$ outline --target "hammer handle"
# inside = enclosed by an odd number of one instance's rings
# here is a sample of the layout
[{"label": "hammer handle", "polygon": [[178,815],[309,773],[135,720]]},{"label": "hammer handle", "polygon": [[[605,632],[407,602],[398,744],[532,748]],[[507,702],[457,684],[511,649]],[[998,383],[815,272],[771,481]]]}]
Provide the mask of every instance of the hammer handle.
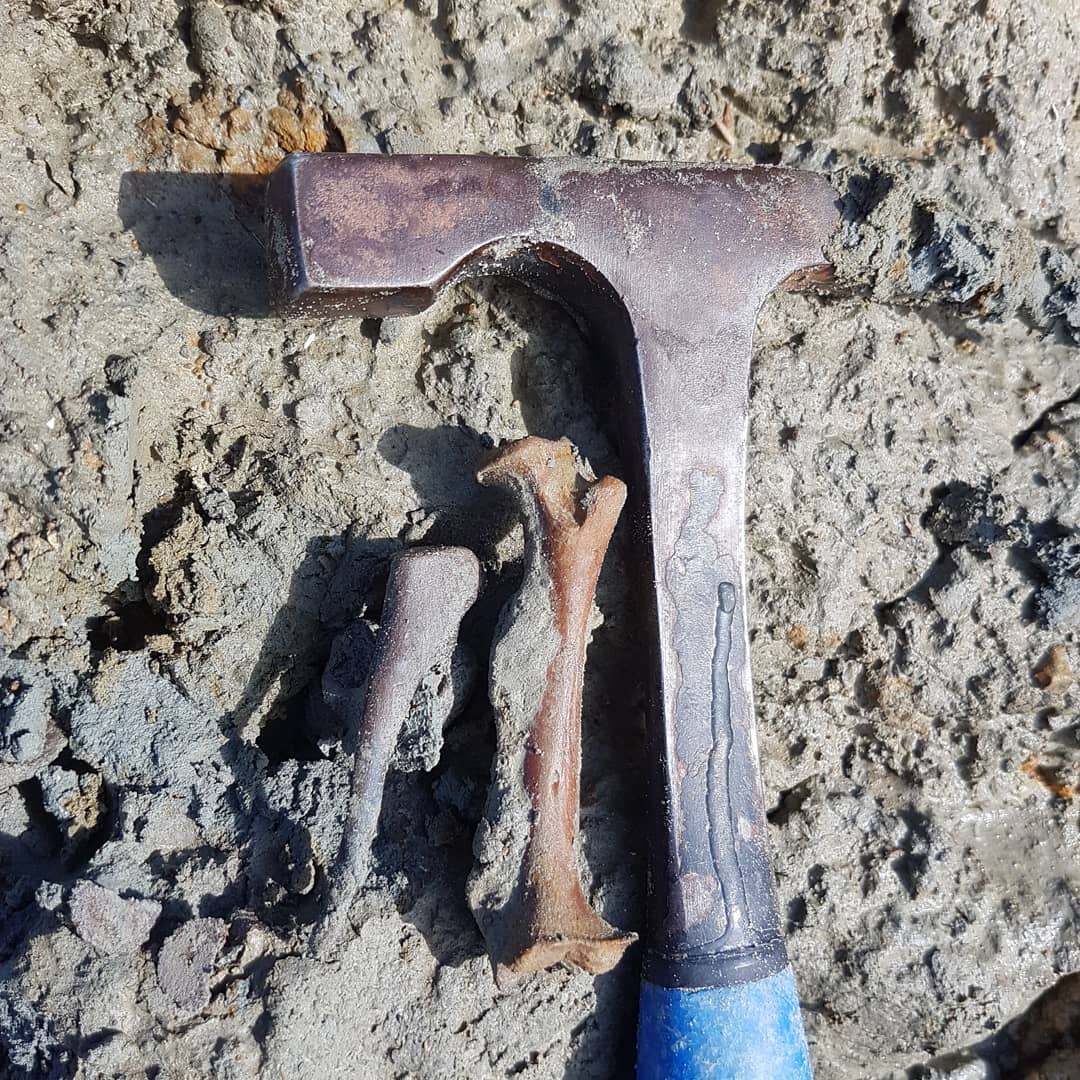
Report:
[{"label": "hammer handle", "polygon": [[791,968],[786,968],[759,981],[697,990],[662,987],[645,980],[641,983],[637,1067],[637,1080],[811,1080],[811,1070]]}]

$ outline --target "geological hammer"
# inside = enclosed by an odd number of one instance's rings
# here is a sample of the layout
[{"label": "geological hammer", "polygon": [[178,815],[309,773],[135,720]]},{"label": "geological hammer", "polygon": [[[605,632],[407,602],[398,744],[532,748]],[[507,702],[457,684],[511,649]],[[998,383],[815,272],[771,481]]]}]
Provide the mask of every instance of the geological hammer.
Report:
[{"label": "geological hammer", "polygon": [[827,277],[823,247],[837,221],[836,195],[820,176],[775,168],[456,156],[298,155],[287,157],[269,180],[268,205],[270,271],[276,299],[286,311],[382,317],[421,313],[447,285],[471,276],[508,275],[559,301],[577,321],[603,367],[601,406],[609,406],[628,489],[642,613],[651,650],[649,698],[650,827],[647,930],[644,946],[638,1036],[638,1077],[809,1078],[809,1060],[792,973],[780,931],[753,717],[744,560],[744,493],[751,345],[757,312],[770,291]]}]

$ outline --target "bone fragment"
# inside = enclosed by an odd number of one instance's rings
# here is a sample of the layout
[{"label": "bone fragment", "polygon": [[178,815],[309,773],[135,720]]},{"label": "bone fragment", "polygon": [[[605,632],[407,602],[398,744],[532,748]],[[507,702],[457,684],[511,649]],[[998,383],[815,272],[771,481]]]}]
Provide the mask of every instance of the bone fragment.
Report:
[{"label": "bone fragment", "polygon": [[383,789],[401,728],[428,675],[437,666],[449,671],[461,621],[476,599],[480,584],[480,566],[473,552],[456,546],[408,549],[394,557],[387,583],[383,611],[356,740],[356,748],[347,818],[340,851],[331,873],[328,911],[316,939],[320,948],[337,944],[346,929],[345,917],[349,901],[368,876],[372,846],[381,809]]},{"label": "bone fragment", "polygon": [[487,943],[497,982],[502,988],[520,976],[566,960],[596,974],[610,970],[638,935],[615,930],[594,911],[583,894],[575,848],[579,809],[581,701],[588,621],[601,562],[625,498],[625,484],[611,476],[591,481],[578,474],[571,442],[528,437],[495,451],[477,471],[480,483],[507,486],[519,499],[526,529],[523,585],[502,611],[492,650],[489,690],[496,717],[498,742],[487,808],[473,847],[477,861],[469,882],[469,902]]}]

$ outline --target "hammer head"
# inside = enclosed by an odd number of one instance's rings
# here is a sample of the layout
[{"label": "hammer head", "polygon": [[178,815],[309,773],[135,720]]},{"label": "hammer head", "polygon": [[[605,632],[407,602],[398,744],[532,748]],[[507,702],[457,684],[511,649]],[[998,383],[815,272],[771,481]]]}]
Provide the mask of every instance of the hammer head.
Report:
[{"label": "hammer head", "polygon": [[443,287],[459,277],[515,272],[515,256],[530,255],[541,265],[523,269],[527,278],[554,264],[573,263],[599,286],[601,277],[610,274],[615,295],[628,299],[631,276],[686,306],[700,299],[715,308],[746,308],[793,274],[808,280],[828,272],[820,247],[835,217],[834,193],[819,176],[774,168],[741,169],[665,163],[614,163],[436,155],[292,154],[278,168],[269,182],[268,205],[272,286],[279,305],[291,311],[379,317],[420,313]]},{"label": "hammer head", "polygon": [[789,170],[666,163],[611,163],[433,156],[294,155],[278,168],[268,190],[272,284],[283,307],[303,312],[386,316],[420,312],[447,284],[466,276],[509,274],[564,303],[615,374],[605,391],[617,398],[616,425],[640,561],[641,603],[652,644],[650,740],[655,764],[646,977],[666,987],[707,987],[769,978],[787,965],[775,903],[753,721],[744,578],[743,501],[751,339],[759,306],[772,289],[822,277],[824,245],[838,217],[835,195],[822,178]]}]

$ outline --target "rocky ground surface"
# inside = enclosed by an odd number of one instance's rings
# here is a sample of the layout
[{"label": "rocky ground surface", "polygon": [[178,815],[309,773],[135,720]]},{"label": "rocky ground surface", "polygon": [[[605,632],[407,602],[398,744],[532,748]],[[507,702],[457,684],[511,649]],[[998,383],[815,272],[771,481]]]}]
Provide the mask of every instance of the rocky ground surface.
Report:
[{"label": "rocky ground surface", "polygon": [[[762,313],[754,359],[748,524],[755,686],[778,886],[818,1077],[1080,1077],[1079,721],[1080,609],[1080,283],[1080,33],[1072,0],[1026,5],[997,0],[632,0],[608,4],[586,0],[247,0],[13,0],[0,11],[0,937],[0,1074],[11,1077],[626,1076],[632,1054],[637,956],[599,979],[562,968],[497,992],[464,894],[494,741],[483,692],[451,724],[436,768],[391,773],[370,886],[352,912],[353,936],[332,958],[310,947],[340,829],[350,760],[340,715],[323,707],[379,609],[388,556],[414,542],[465,542],[481,555],[488,584],[464,636],[482,664],[497,612],[520,574],[521,535],[504,500],[471,479],[481,453],[526,432],[575,440],[598,474],[621,470],[580,386],[590,352],[561,311],[513,285],[456,287],[422,318],[367,323],[284,320],[268,313],[260,217],[262,178],[288,150],[451,151],[797,164],[825,170],[843,195],[844,222],[832,245],[838,280],[828,295],[777,295]],[[582,830],[591,901],[617,927],[641,924],[641,662],[624,585],[628,538],[618,531],[601,582],[585,700]]]}]

